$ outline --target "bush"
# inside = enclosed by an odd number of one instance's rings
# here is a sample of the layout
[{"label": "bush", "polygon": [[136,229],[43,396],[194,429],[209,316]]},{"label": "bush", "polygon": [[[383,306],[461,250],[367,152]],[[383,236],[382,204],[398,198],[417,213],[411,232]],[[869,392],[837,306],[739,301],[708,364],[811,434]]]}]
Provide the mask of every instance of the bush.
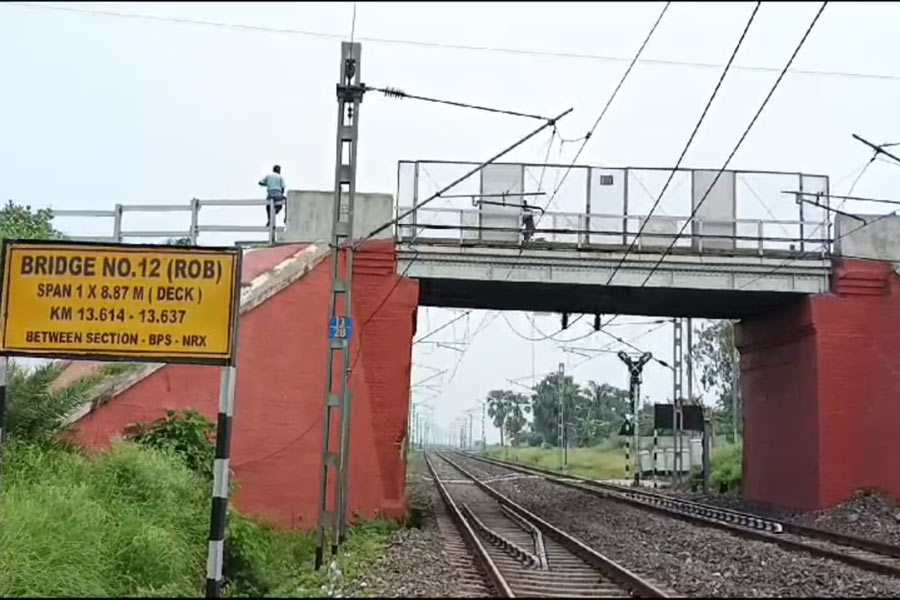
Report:
[{"label": "bush", "polygon": [[226,581],[226,591],[229,596],[239,596],[262,597],[271,590],[273,582],[264,569],[270,549],[268,536],[273,531],[267,531],[265,527],[229,510],[225,545],[223,574]]},{"label": "bush", "polygon": [[167,409],[166,416],[149,424],[135,423],[126,429],[127,439],[148,447],[173,453],[183,460],[187,467],[211,481],[215,450],[213,440],[215,425],[198,411],[188,410],[181,412]]},{"label": "bush", "polygon": [[69,415],[89,401],[90,390],[98,383],[100,377],[90,377],[82,379],[62,389],[51,392],[48,387],[58,378],[63,368],[62,364],[53,362],[43,364],[32,370],[28,370],[11,360],[8,366],[8,397],[3,435],[12,440],[35,443],[46,443],[52,441],[56,433],[62,429]]},{"label": "bush", "polygon": [[737,443],[721,447],[712,453],[710,468],[710,485],[712,490],[721,491],[740,491],[742,483],[742,446]]}]

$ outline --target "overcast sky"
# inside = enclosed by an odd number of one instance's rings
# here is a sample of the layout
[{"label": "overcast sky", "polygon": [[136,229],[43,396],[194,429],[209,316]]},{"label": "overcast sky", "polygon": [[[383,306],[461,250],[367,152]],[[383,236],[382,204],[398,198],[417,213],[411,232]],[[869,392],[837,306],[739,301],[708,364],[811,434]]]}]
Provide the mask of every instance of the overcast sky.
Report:
[{"label": "overcast sky", "polygon": [[[290,189],[330,189],[333,184],[335,94],[341,38],[350,37],[353,3],[74,3],[27,6],[0,4],[0,198],[59,209],[110,208],[116,203],[173,204],[196,198],[258,198],[257,180],[278,161]],[[662,3],[358,3],[354,36],[363,43],[362,78],[369,85],[398,87],[408,92],[543,114],[575,109],[558,127],[563,138],[582,137],[597,116],[662,7]],[[872,154],[851,133],[882,143],[900,141],[900,69],[896,65],[900,25],[900,4],[831,2],[795,62],[795,71],[787,76],[732,163],[731,168],[820,173],[830,176],[834,193],[845,193]],[[725,64],[754,6],[750,3],[674,3],[645,51],[645,58],[708,66],[638,63],[579,160],[583,165],[673,166],[715,83]],[[357,190],[396,193],[398,160],[483,160],[533,128],[535,122],[369,94],[362,107]],[[444,367],[440,396],[432,400],[438,420],[446,424],[507,380],[553,371],[561,360],[572,370],[584,357],[561,352],[559,341],[528,342],[517,336],[538,337],[524,313],[473,312],[435,339],[471,342],[466,353],[424,345],[414,350],[414,382]],[[731,70],[684,163],[687,167],[720,168],[818,9],[819,3],[764,3]],[[853,189],[856,195],[896,198],[897,166],[876,160]],[[574,376],[627,387],[626,371],[612,354],[579,366]],[[648,366],[643,390],[651,401],[666,401],[671,393],[670,371]],[[72,12],[59,7],[279,29],[283,32]],[[666,359],[671,358],[671,325],[643,337],[638,344]],[[509,156],[509,161],[542,162],[550,135],[539,136]],[[421,310],[420,335],[458,315],[458,311]],[[109,234],[106,223],[83,224],[69,218],[57,226],[72,234]],[[793,214],[792,201],[773,193],[762,199],[779,216]],[[550,161],[571,162],[578,145],[553,143]],[[216,221],[263,220],[258,209],[213,215]],[[537,317],[537,327],[546,334],[559,330],[558,316]],[[591,331],[588,317],[557,338],[579,337]],[[648,331],[648,325],[610,329],[628,340]],[[598,333],[576,345],[601,347],[612,340]],[[181,227],[169,217],[161,217],[152,226]],[[432,391],[417,388],[414,398],[425,401]]]}]

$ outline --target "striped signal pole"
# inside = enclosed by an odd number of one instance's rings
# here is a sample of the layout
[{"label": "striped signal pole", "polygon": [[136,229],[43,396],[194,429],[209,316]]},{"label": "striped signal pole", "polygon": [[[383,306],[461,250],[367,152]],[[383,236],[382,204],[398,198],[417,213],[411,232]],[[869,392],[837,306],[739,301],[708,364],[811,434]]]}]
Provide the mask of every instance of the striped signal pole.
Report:
[{"label": "striped signal pole", "polygon": [[652,450],[653,462],[652,470],[653,480],[653,487],[655,490],[658,486],[658,474],[657,467],[658,453],[657,455],[658,447],[658,430],[654,428],[653,433],[653,446]]},{"label": "striped signal pole", "polygon": [[224,547],[228,496],[230,440],[232,428],[236,374],[236,366],[222,367],[219,410],[217,422],[213,488],[207,569],[206,598],[215,598],[220,597],[223,579]]}]

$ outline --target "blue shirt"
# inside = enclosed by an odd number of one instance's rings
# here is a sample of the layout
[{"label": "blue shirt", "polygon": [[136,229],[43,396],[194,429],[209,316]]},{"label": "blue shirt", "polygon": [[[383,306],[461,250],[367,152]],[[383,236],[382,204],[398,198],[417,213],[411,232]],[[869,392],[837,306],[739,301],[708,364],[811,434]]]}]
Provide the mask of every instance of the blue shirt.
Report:
[{"label": "blue shirt", "polygon": [[285,187],[284,180],[280,174],[274,172],[267,175],[259,181],[259,185],[267,187],[267,197],[278,197],[283,196]]}]

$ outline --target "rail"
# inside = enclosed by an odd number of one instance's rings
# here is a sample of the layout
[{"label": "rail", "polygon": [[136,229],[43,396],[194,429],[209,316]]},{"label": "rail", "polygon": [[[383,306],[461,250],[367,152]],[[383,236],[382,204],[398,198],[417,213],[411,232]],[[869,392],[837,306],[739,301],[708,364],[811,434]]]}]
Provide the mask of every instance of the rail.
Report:
[{"label": "rail", "polygon": [[[763,254],[768,250],[800,250],[815,254],[825,255],[831,250],[832,240],[822,228],[822,222],[785,219],[711,219],[633,215],[548,211],[535,214],[533,236],[545,236],[544,243],[573,245],[578,248],[593,246],[628,246],[634,241],[636,251],[664,248],[676,240],[675,248],[688,248],[701,253],[707,250],[733,250]],[[522,242],[521,209],[497,225],[485,224],[498,221],[496,215],[486,214],[477,208],[438,208],[427,207],[418,209],[396,225],[395,238],[402,242],[425,241],[442,241],[462,244],[484,242]],[[412,207],[398,207],[399,215]],[[807,232],[801,238],[792,232]],[[644,231],[636,235],[643,225]],[[683,227],[685,233],[678,236]]]},{"label": "rail", "polygon": [[[246,245],[261,243],[274,244],[285,228],[276,226],[273,218],[269,226],[258,226],[238,224],[201,224],[200,220],[201,212],[204,207],[235,207],[268,206],[270,214],[274,214],[274,201],[269,199],[194,199],[186,204],[116,204],[112,210],[66,209],[52,210],[53,218],[101,218],[112,219],[110,235],[88,236],[68,236],[75,241],[118,242],[133,238],[144,239],[161,238],[188,239],[192,245],[197,244],[201,233],[267,233],[267,240],[255,242],[237,242]],[[129,213],[143,214],[150,213],[188,213],[189,223],[186,228],[174,229],[123,229],[123,217]]]},{"label": "rail", "polygon": [[540,475],[548,482],[628,505],[700,525],[721,529],[746,538],[775,544],[784,548],[838,561],[870,571],[900,577],[900,547],[863,538],[800,525],[792,522],[676,498],[658,493],[572,475],[561,476],[557,473],[536,467],[526,466],[462,452],[461,457],[506,468],[515,472]]}]

